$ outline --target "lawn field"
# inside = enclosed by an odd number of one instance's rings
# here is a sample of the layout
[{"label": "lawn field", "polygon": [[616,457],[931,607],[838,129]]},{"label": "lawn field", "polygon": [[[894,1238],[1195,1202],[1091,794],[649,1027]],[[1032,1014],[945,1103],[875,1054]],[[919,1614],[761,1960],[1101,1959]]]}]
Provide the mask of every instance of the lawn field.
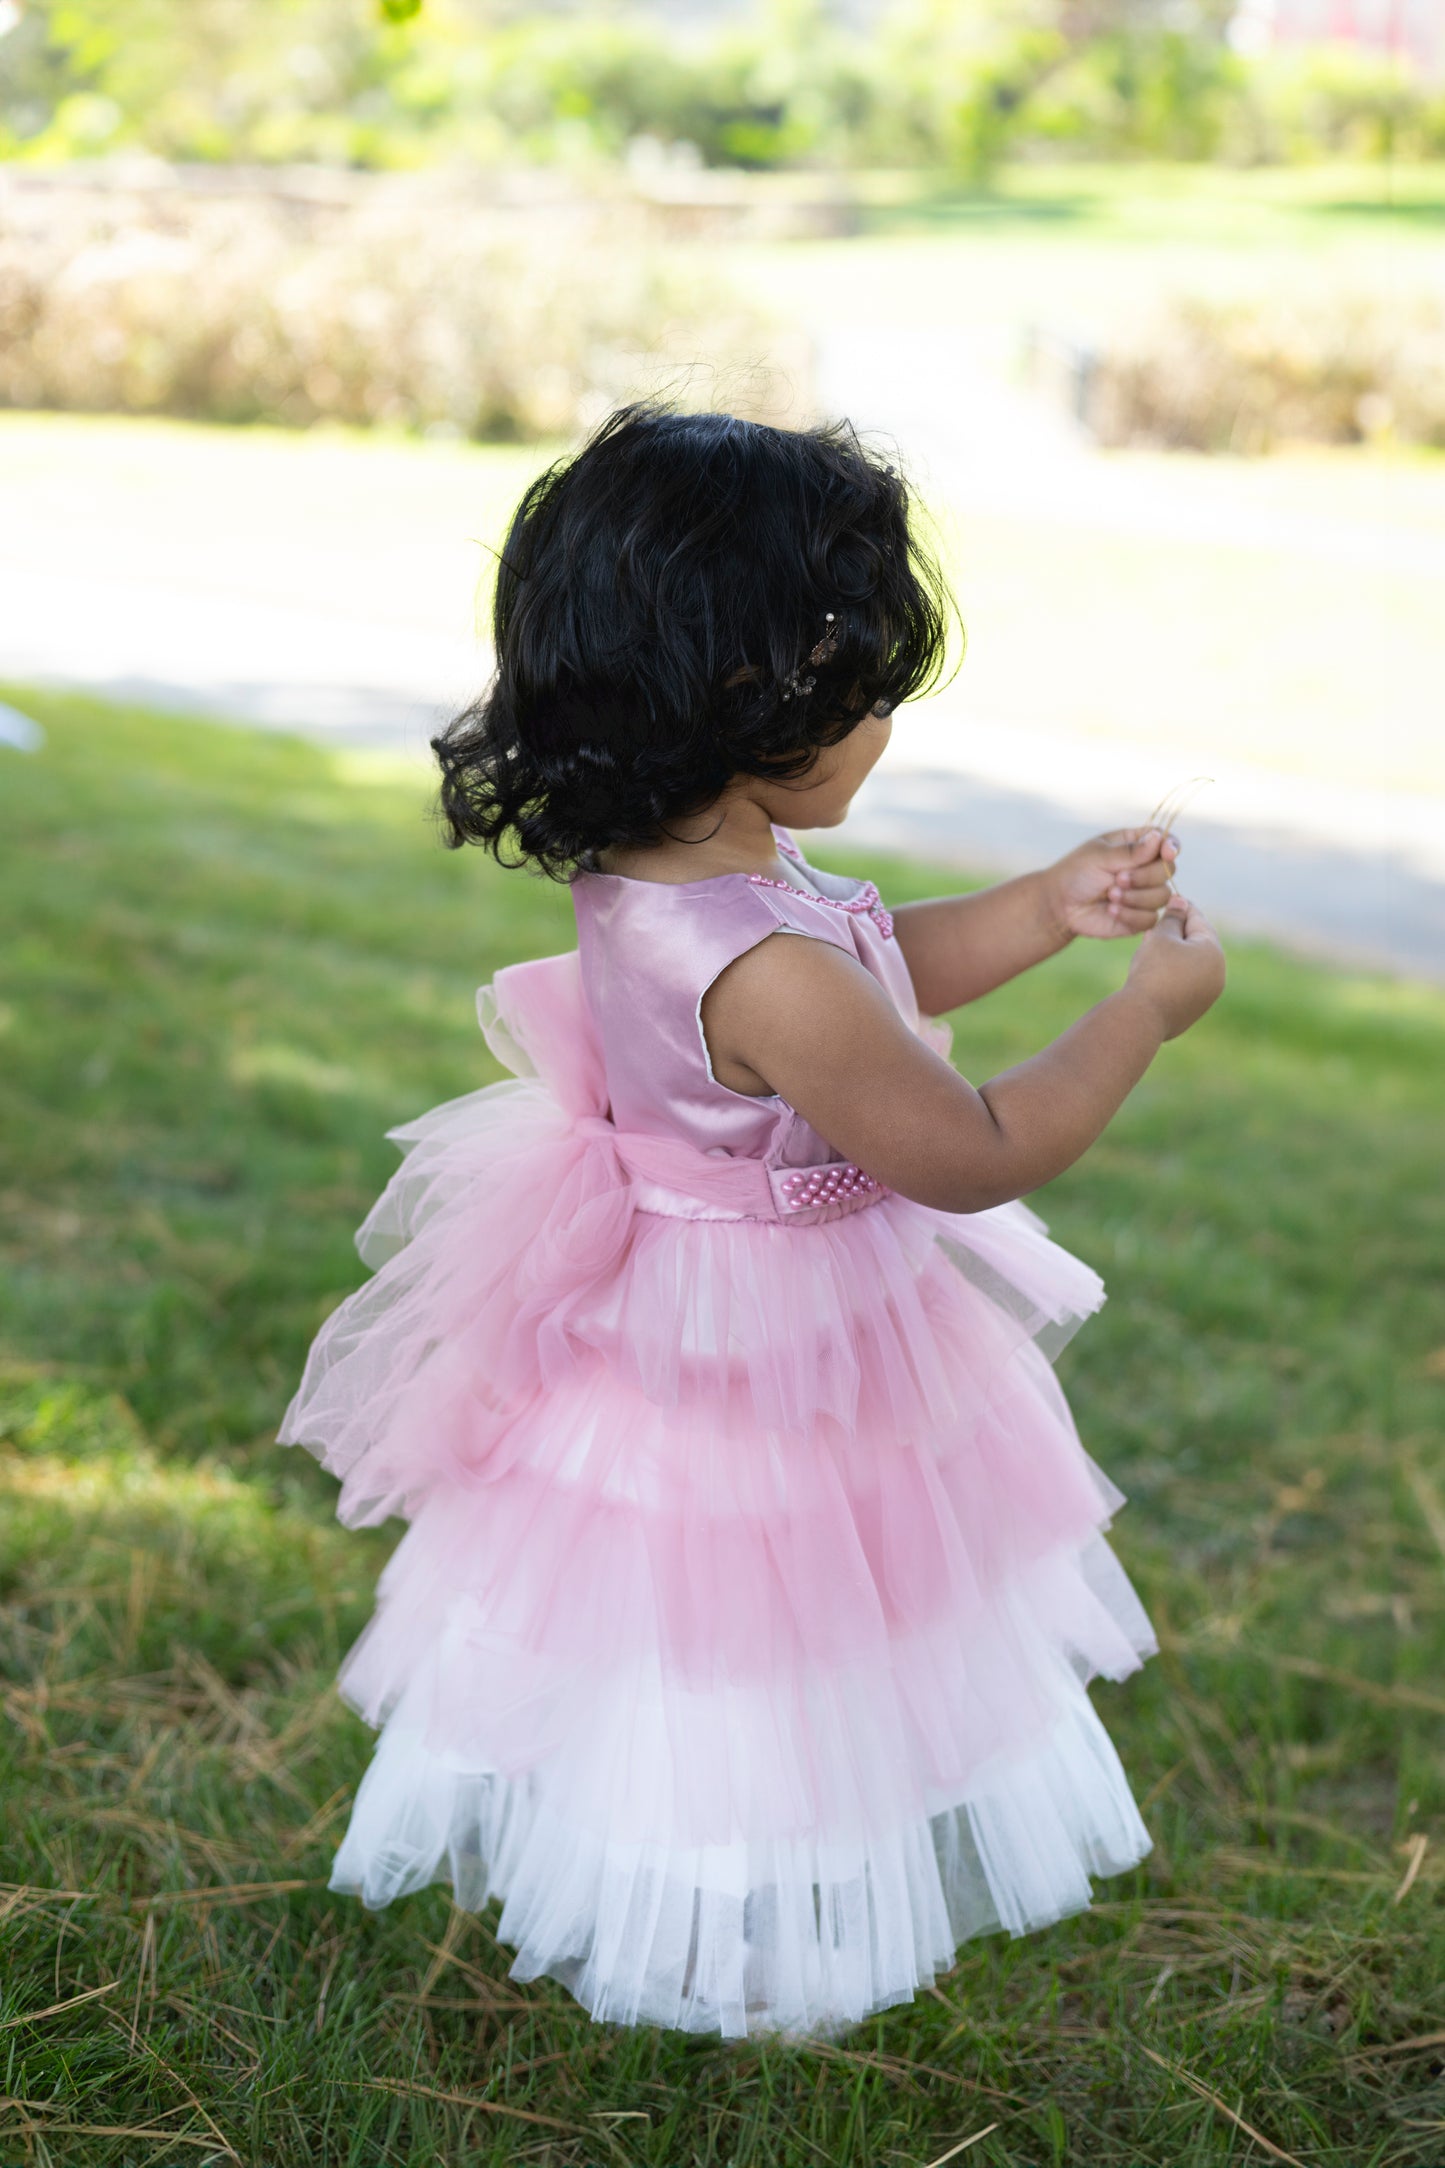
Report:
[{"label": "lawn field", "polygon": [[1175,287],[1232,297],[1339,286],[1438,291],[1445,243],[1445,165],[1326,164],[1291,168],[1098,163],[1015,165],[985,192],[941,185],[927,176],[904,173],[859,177],[856,231],[844,239],[739,248],[734,257],[789,307],[849,316],[861,325],[892,322],[903,340],[914,324],[978,325],[1041,311],[1054,322],[1082,319],[1102,329]]},{"label": "lawn field", "polygon": [[[472,1021],[472,989],[506,961],[571,945],[566,891],[440,850],[414,769],[49,693],[22,696],[50,734],[39,755],[0,754],[0,1995],[0,2162],[46,2168],[143,2168],[160,2161],[270,2168],[931,2168],[1185,2168],[1269,2160],[1319,2168],[1434,2168],[1445,2159],[1445,1350],[1439,1106],[1445,995],[1237,952],[1225,1002],[1161,1060],[1102,1143],[1041,1201],[1054,1232],[1104,1272],[1112,1297],[1060,1365],[1088,1447],[1131,1497],[1115,1540],[1159,1627],[1163,1651],[1133,1682],[1097,1693],[1156,1842],[1143,1868],[1102,1888],[1095,1911],[1033,1938],[973,1943],[933,1991],[831,2045],[730,2044],[594,2027],[558,1988],[511,1984],[489,1920],[456,1916],[439,1888],[374,1917],[324,1887],[369,1739],[330,1688],[397,1530],[342,1532],[329,1479],[272,1437],[317,1323],[361,1275],[349,1237],[394,1161],[386,1126],[497,1075]],[[1050,1036],[1121,976],[1122,952],[1082,946],[955,1019],[960,1066],[980,1080]],[[890,901],[931,891],[927,868],[858,860],[840,841],[831,862],[874,875]]]}]

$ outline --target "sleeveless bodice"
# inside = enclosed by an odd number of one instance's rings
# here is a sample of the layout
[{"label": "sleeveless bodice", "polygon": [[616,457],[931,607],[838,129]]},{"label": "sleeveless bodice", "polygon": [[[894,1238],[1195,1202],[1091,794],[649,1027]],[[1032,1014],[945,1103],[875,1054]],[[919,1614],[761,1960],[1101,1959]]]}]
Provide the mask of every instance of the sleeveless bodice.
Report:
[{"label": "sleeveless bodice", "polygon": [[583,986],[603,1058],[612,1119],[621,1130],[682,1138],[699,1150],[758,1160],[768,1167],[816,1167],[837,1158],[831,1146],[778,1095],[748,1096],[721,1084],[714,1076],[699,1012],[707,989],[733,959],[778,932],[825,941],[852,956],[879,981],[911,1028],[927,1034],[892,923],[873,884],[810,868],[786,830],[775,830],[780,851],[796,874],[797,886],[742,872],[680,884],[648,882],[583,869],[572,881]]}]

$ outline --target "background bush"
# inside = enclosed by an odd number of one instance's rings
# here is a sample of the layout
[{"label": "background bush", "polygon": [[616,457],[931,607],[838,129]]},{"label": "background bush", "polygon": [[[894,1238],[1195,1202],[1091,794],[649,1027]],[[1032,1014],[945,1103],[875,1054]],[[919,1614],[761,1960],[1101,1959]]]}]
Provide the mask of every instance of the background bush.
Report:
[{"label": "background bush", "polygon": [[378,424],[495,439],[545,437],[586,427],[619,400],[657,386],[760,418],[786,418],[808,400],[808,349],[651,238],[640,203],[487,205],[438,183],[351,179],[318,196],[318,177],[298,173],[273,189],[243,182],[211,194],[177,186],[0,188],[0,405],[173,415],[233,422]]},{"label": "background bush", "polygon": [[1111,445],[1152,444],[1208,451],[1263,452],[1294,441],[1346,443],[1379,438],[1445,448],[1445,298],[1333,294],[1245,303],[1180,300],[1102,357],[1089,388],[1088,417],[1098,437]]}]

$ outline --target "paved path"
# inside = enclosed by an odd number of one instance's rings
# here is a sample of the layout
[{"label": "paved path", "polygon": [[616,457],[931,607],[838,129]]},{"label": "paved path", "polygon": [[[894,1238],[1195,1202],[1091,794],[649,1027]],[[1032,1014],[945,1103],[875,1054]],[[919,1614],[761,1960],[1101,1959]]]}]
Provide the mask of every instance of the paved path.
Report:
[{"label": "paved path", "polygon": [[[0,417],[0,680],[81,684],[106,694],[302,732],[339,745],[424,751],[426,738],[482,681],[472,610],[481,536],[495,534],[521,474],[458,449],[282,443],[264,433],[134,429]],[[1187,815],[1184,883],[1227,925],[1262,932],[1303,949],[1445,982],[1445,796],[1297,775],[1175,738],[1163,745],[1011,716],[993,720],[962,708],[964,687],[908,714],[849,823],[859,840],[990,870],[1038,863],[1092,829],[1140,818],[1180,777],[1206,769],[1216,779]],[[824,348],[825,396],[864,422],[886,407],[898,434],[926,447],[931,483],[964,503],[1024,505],[1099,532],[1131,522],[1160,540],[1226,513],[1090,459],[1064,429],[939,349],[901,376],[882,342]],[[1357,521],[1295,523],[1258,544],[1330,555],[1395,551],[1402,567],[1445,571],[1445,543],[1429,528],[1379,535]]]},{"label": "paved path", "polygon": [[[1226,925],[1336,960],[1375,964],[1445,983],[1445,792],[1370,787],[1367,755],[1352,780],[1286,772],[1263,760],[1240,759],[1240,732],[1228,733],[1223,757],[1207,731],[1153,739],[1127,727],[1108,735],[968,713],[966,677],[955,693],[910,714],[849,820],[861,840],[988,869],[1021,870],[1069,847],[1081,830],[1144,819],[1176,784],[1199,772],[1213,776],[1180,823],[1186,847],[1180,883]],[[1061,532],[1090,541],[1126,537],[1159,550],[1247,549],[1263,564],[1344,571],[1360,590],[1386,590],[1400,578],[1432,581],[1445,594],[1445,518],[1392,522],[1355,475],[1342,509],[1278,501],[1266,469],[1109,460],[1098,455],[1066,417],[1010,383],[998,348],[939,330],[909,337],[903,367],[897,334],[850,327],[819,338],[822,403],[921,452],[914,466],[928,495],[968,517],[1031,521],[1042,544]],[[1430,684],[1389,685],[1390,714],[1362,707],[1360,737],[1384,763],[1426,709],[1438,744],[1445,673],[1445,621],[1438,626],[1440,675]],[[1168,685],[1154,696],[1165,706],[1178,697]]]},{"label": "paved path", "polygon": [[[1445,823],[1440,804],[1299,787],[1221,767],[1211,791],[1198,796],[1177,826],[1184,843],[1179,886],[1202,901],[1224,929],[1268,937],[1301,953],[1445,983]],[[1088,752],[1086,765],[1075,742],[1036,734],[1023,744],[1012,730],[996,773],[976,760],[969,773],[912,763],[874,772],[850,815],[849,833],[878,847],[1003,872],[1025,870],[1064,852],[1085,833],[1147,816],[1153,807],[1129,800],[1138,765],[1132,754]]]}]

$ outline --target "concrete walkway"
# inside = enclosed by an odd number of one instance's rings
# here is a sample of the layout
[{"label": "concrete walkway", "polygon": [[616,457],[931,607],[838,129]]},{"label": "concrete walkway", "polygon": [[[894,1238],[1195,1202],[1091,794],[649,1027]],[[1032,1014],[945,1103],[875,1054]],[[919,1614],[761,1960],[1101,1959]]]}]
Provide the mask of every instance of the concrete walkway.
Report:
[{"label": "concrete walkway", "polygon": [[[1192,802],[1175,829],[1183,840],[1179,887],[1202,903],[1224,930],[1267,937],[1303,954],[1445,984],[1445,814],[1438,802],[1307,787],[1218,764],[1215,782]],[[847,831],[861,842],[949,863],[1007,872],[1026,870],[1068,850],[1083,834],[1146,818],[1153,808],[1128,799],[1138,765],[1132,753],[1081,749],[1070,740],[1010,730],[991,744],[997,763],[974,756],[967,772],[909,762],[878,769],[856,801]]]},{"label": "concrete walkway", "polygon": [[[907,716],[849,820],[860,840],[971,866],[1019,871],[1066,850],[1085,831],[1144,820],[1178,782],[1208,773],[1179,824],[1185,847],[1179,883],[1224,925],[1334,960],[1372,965],[1445,983],[1445,790],[1382,788],[1367,781],[1372,756],[1387,772],[1428,709],[1437,751],[1427,783],[1445,784],[1440,747],[1445,711],[1445,616],[1433,627],[1438,671],[1427,683],[1385,684],[1360,712],[1353,776],[1292,772],[1271,762],[1283,739],[1259,730],[1259,759],[1240,758],[1242,732],[1199,727],[1146,735],[1126,719],[1137,686],[1122,688],[1123,725],[1108,733],[968,712],[966,683]],[[1011,382],[998,342],[936,330],[910,335],[902,367],[897,334],[850,327],[819,336],[822,404],[920,450],[909,466],[928,498],[988,531],[988,520],[1028,521],[1043,550],[1061,533],[1094,549],[1121,538],[1159,552],[1243,551],[1274,573],[1285,562],[1307,581],[1313,566],[1350,582],[1359,609],[1403,581],[1427,582],[1445,596],[1445,518],[1393,521],[1353,474],[1334,506],[1282,501],[1265,464],[1115,460],[1100,455],[1066,416]],[[1165,683],[1153,695],[1161,708],[1188,709],[1187,688]],[[1251,654],[1239,641],[1239,678],[1250,676]],[[1308,630],[1323,646],[1333,629],[1322,621]]]},{"label": "concrete walkway", "polygon": [[[0,416],[0,680],[86,686],[104,695],[297,731],[337,745],[424,752],[427,737],[480,687],[486,666],[473,625],[481,539],[495,537],[530,465],[528,455],[228,432]],[[1264,933],[1309,952],[1445,982],[1445,796],[1427,789],[1376,789],[1350,775],[1317,776],[1242,757],[1238,733],[1226,752],[1177,734],[1162,742],[1081,727],[1072,716],[981,715],[965,702],[967,676],[951,694],[904,713],[888,758],[861,795],[847,831],[859,841],[991,871],[1041,863],[1092,830],[1143,819],[1169,787],[1194,772],[1215,777],[1183,820],[1183,884],[1226,926]],[[927,482],[956,503],[1033,507],[1041,529],[1062,517],[1091,535],[1132,523],[1164,549],[1228,512],[1223,501],[1182,492],[1159,499],[1157,481],[1092,457],[1058,424],[942,346],[900,375],[890,348],[858,338],[823,352],[825,398],[865,422],[886,409],[897,435],[927,447]],[[1380,538],[1356,519],[1259,537],[1258,548],[1397,554],[1401,572],[1445,572],[1445,540],[1429,529]]]}]

